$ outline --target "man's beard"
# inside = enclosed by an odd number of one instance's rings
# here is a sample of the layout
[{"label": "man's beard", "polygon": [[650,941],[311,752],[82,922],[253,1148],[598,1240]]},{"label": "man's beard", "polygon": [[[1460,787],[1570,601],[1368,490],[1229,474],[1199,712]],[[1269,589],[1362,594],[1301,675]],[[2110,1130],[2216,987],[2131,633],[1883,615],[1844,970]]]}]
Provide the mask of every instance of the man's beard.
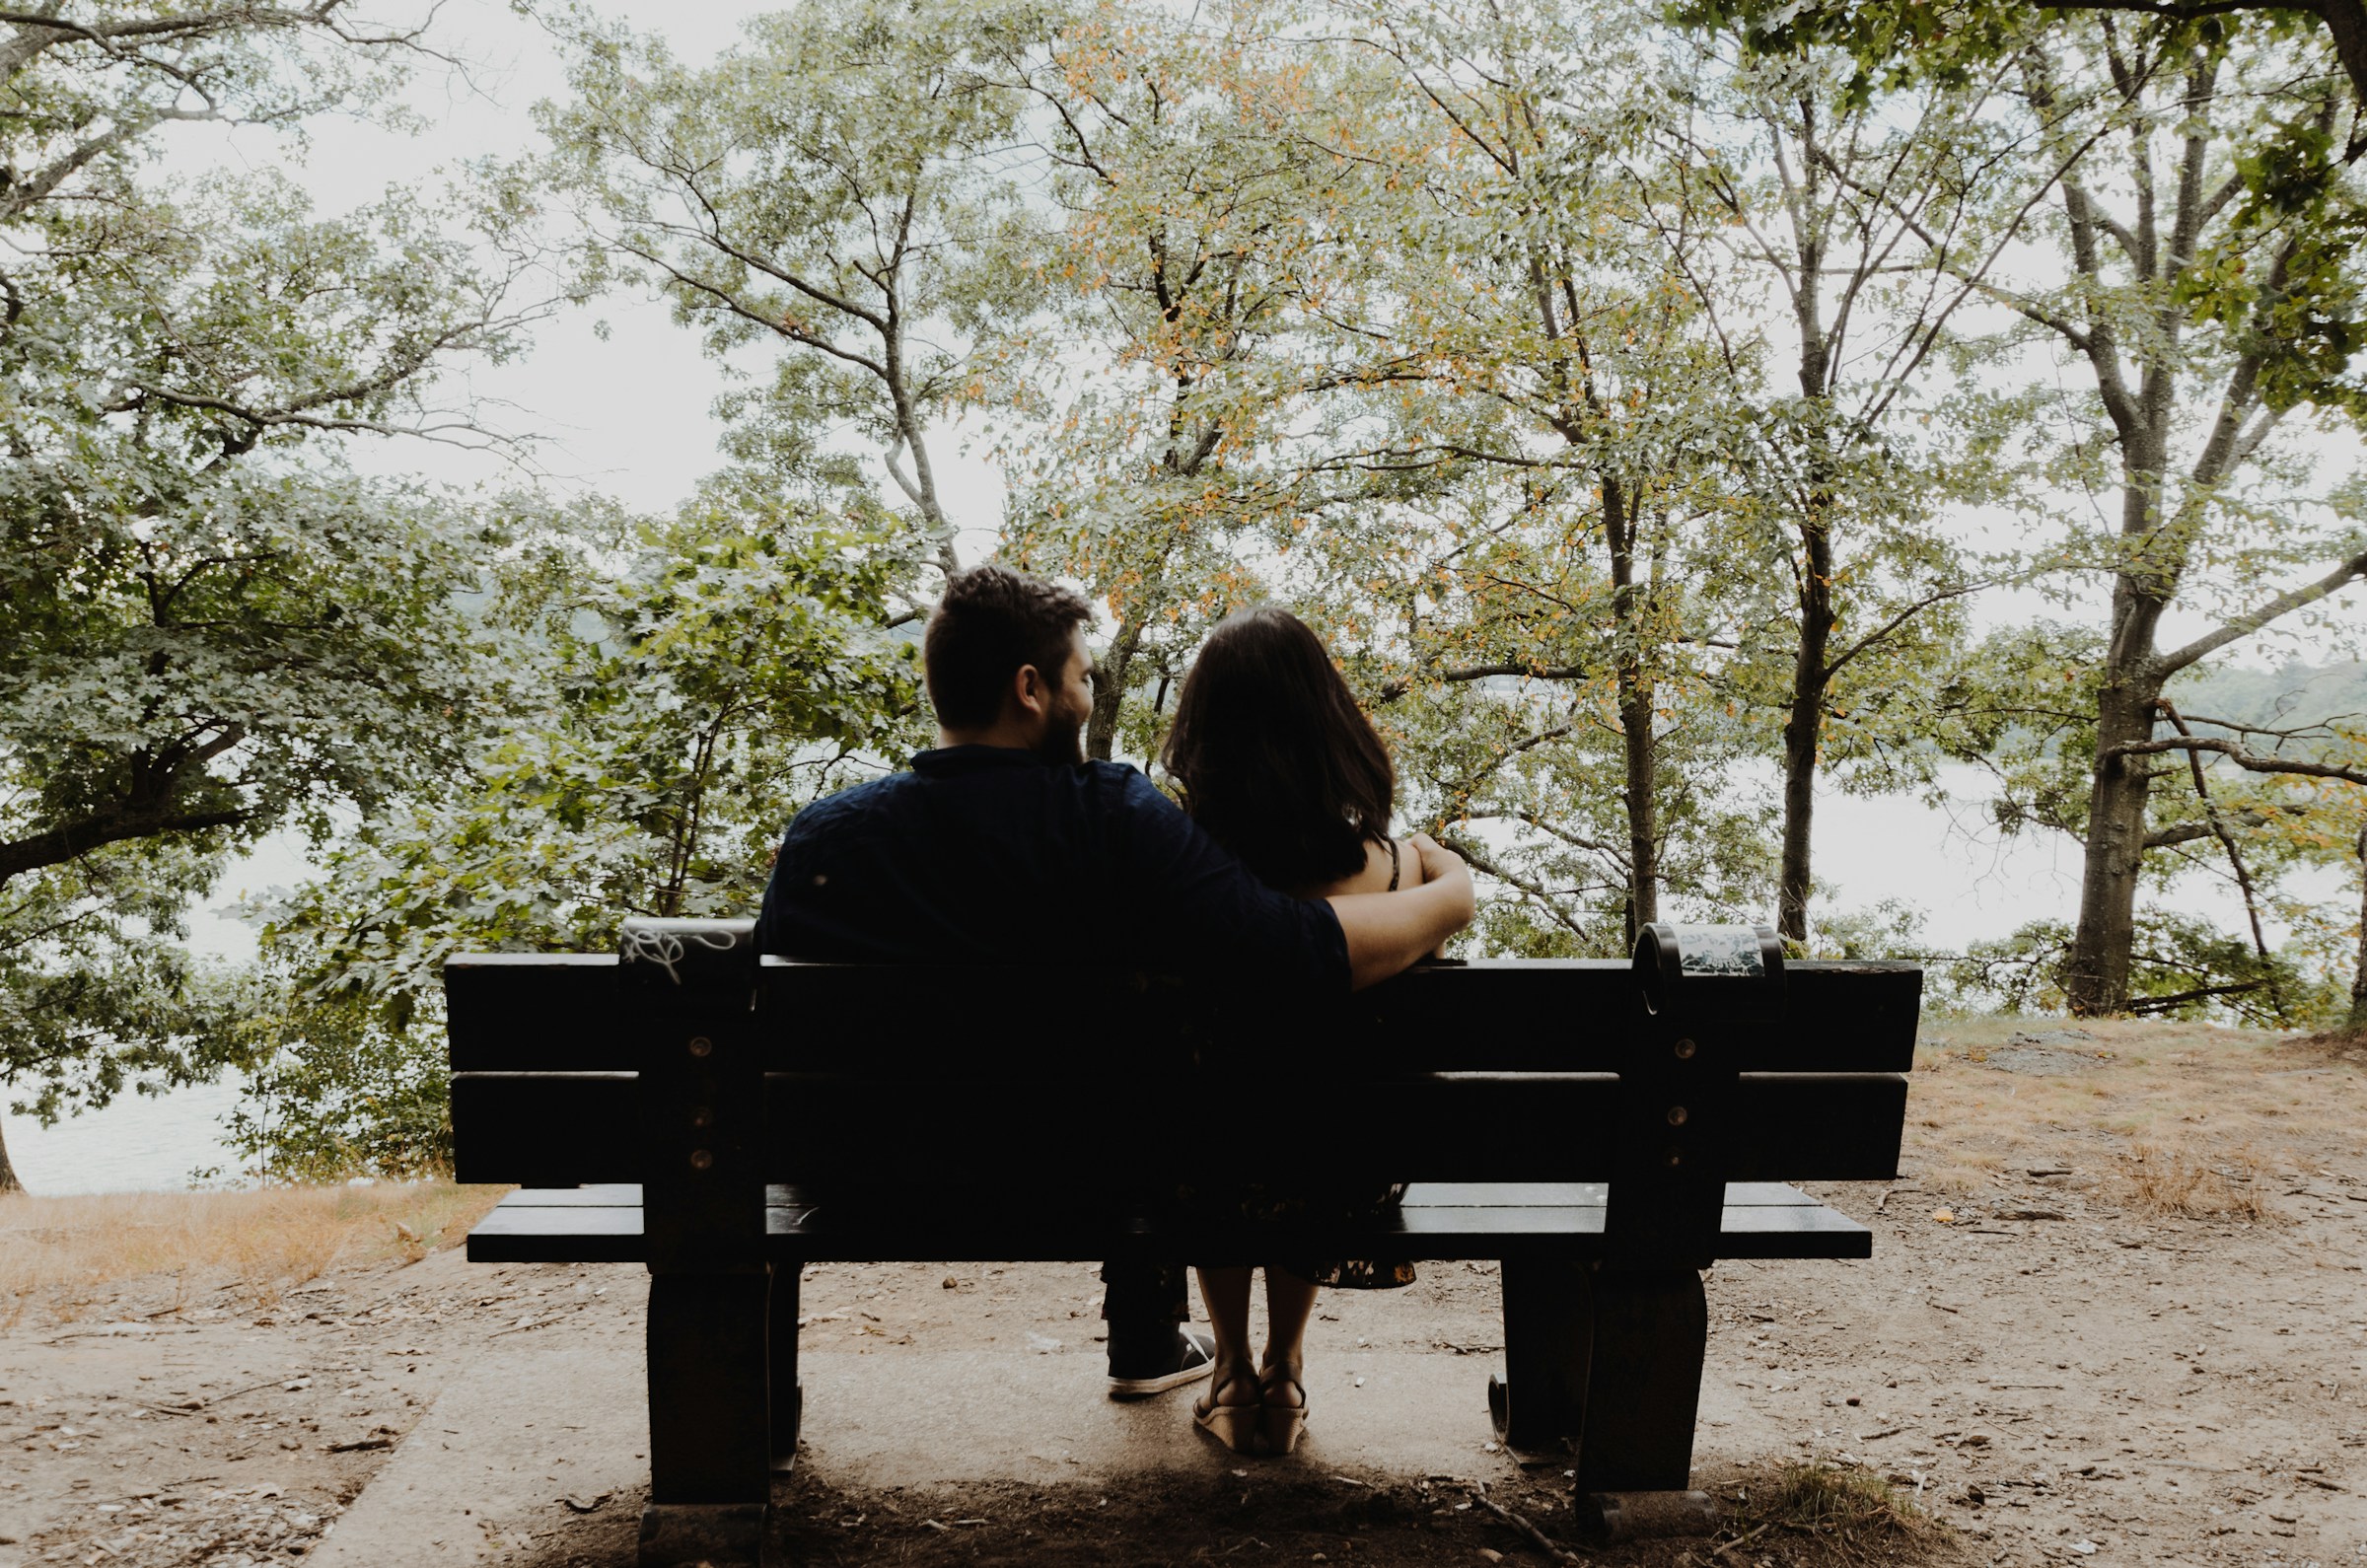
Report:
[{"label": "man's beard", "polygon": [[1035,748],[1035,754],[1048,764],[1064,766],[1078,765],[1086,760],[1083,732],[1088,714],[1073,717],[1063,714],[1054,714],[1043,736]]}]

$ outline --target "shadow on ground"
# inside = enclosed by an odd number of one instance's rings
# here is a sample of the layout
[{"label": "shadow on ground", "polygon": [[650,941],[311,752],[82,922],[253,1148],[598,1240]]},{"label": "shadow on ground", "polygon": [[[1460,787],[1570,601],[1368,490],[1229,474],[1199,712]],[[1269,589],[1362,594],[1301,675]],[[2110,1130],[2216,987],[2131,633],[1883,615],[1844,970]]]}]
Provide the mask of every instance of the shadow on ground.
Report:
[{"label": "shadow on ground", "polygon": [[[1724,1521],[1713,1536],[1623,1542],[1589,1549],[1577,1533],[1567,1481],[1542,1475],[1477,1491],[1444,1477],[1369,1480],[1248,1464],[1243,1476],[1161,1475],[1112,1486],[1037,1486],[1008,1482],[871,1490],[843,1489],[806,1473],[778,1488],[773,1551],[782,1565],[952,1564],[1048,1568],[1090,1564],[1318,1563],[1379,1565],[1549,1561],[1542,1547],[1486,1506],[1493,1501],[1583,1561],[1611,1568],[1796,1568],[1879,1564],[1957,1568],[1987,1560],[1945,1526],[1905,1514],[1811,1524],[1787,1513],[1770,1517],[1770,1504],[1794,1501],[1779,1469],[1714,1469],[1697,1478],[1717,1485]],[[620,1496],[507,1559],[523,1568],[632,1568],[640,1495]]]}]

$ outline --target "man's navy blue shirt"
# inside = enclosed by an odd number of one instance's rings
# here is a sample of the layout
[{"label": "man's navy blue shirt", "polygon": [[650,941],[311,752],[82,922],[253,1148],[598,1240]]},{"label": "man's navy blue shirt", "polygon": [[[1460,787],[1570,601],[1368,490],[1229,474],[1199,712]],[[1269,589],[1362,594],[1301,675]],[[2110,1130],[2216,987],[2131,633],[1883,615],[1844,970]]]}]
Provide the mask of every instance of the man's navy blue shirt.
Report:
[{"label": "man's navy blue shirt", "polygon": [[1217,967],[1319,990],[1347,991],[1351,971],[1344,935],[1328,903],[1287,896],[1259,882],[1133,768],[1109,762],[1053,763],[1025,750],[966,745],[917,753],[909,770],[851,788],[803,809],[784,836],[756,930],[759,951],[800,958],[863,962],[1059,964],[1187,971]]}]

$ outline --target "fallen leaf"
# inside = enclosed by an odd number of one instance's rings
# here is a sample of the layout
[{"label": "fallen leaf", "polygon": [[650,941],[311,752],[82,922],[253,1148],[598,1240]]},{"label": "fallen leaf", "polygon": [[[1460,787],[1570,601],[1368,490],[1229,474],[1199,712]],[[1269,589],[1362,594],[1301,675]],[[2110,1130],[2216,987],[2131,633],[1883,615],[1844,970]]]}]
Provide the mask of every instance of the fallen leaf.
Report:
[{"label": "fallen leaf", "polygon": [[1937,1223],[1946,1224],[1953,1223],[1955,1217],[1951,1209],[1941,1208],[1932,1212],[1931,1219]]}]

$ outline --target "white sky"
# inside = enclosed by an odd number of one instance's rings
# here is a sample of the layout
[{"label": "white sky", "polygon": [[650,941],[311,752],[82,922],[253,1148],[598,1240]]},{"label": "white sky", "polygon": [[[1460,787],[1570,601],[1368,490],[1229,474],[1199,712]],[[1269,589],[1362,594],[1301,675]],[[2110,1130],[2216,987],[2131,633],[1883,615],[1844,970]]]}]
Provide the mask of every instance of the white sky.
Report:
[{"label": "white sky", "polygon": [[[727,378],[653,295],[619,292],[540,325],[532,352],[501,367],[470,367],[451,384],[492,404],[494,424],[540,438],[533,453],[544,482],[563,490],[595,490],[646,512],[669,509],[719,463],[711,404]],[[343,118],[313,122],[311,151],[299,163],[287,139],[266,130],[198,127],[170,144],[165,167],[188,174],[217,164],[279,169],[303,183],[324,214],[376,200],[390,185],[434,192],[462,160],[522,152],[538,144],[529,113],[536,101],[564,94],[559,60],[542,31],[513,14],[504,0],[444,0],[431,42],[466,63],[466,76],[426,63],[406,97],[431,125],[416,136]],[[598,9],[663,35],[683,58],[705,58],[738,39],[740,20],[779,7],[709,0],[683,7],[643,0],[607,0]],[[521,477],[502,458],[430,443],[371,440],[354,445],[355,460],[370,472],[421,474],[453,484],[503,484]],[[939,459],[940,482],[954,520],[984,546],[999,524],[1002,487],[990,465],[960,454],[956,438]]]}]

